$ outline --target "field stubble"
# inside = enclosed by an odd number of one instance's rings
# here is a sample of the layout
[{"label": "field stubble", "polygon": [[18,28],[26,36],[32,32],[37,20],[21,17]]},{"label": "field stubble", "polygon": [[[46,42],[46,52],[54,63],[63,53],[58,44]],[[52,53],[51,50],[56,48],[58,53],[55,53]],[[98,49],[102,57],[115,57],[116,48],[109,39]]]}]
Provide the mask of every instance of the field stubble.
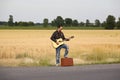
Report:
[{"label": "field stubble", "polygon": [[[0,30],[0,66],[43,66],[54,65],[55,63],[55,49],[51,46],[51,42],[50,37],[54,30]],[[115,62],[119,63],[120,61],[120,31],[118,30],[64,30],[65,36],[68,37],[74,35],[75,37],[75,38],[68,42],[65,43],[68,44],[69,48],[69,57],[73,57],[75,65],[85,64],[104,63],[111,63]],[[62,58],[64,54],[64,50],[61,50],[61,56]]]}]

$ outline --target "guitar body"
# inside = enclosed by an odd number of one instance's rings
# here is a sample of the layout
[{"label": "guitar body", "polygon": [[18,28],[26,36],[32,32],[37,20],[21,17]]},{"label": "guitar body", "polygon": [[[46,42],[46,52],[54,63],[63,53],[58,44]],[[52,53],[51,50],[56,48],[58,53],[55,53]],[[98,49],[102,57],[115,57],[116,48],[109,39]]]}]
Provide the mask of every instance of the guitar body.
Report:
[{"label": "guitar body", "polygon": [[56,44],[53,40],[52,43],[54,48],[58,48],[60,45],[64,44],[64,40],[63,42],[62,38],[58,38],[60,39],[57,39],[57,42],[60,44]]},{"label": "guitar body", "polygon": [[[61,45],[64,44],[64,40],[61,38],[60,38],[56,40],[58,44],[56,44],[53,40],[52,42],[53,48],[57,48]],[[75,37],[73,36],[72,36],[67,39],[71,39]]]}]

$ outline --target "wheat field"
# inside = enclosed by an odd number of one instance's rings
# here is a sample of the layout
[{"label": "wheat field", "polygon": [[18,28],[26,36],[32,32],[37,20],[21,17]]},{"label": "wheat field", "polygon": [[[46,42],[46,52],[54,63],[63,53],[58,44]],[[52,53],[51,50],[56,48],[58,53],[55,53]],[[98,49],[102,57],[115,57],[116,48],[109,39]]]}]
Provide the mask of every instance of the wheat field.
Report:
[{"label": "wheat field", "polygon": [[[43,66],[54,65],[55,63],[55,50],[52,46],[51,42],[50,37],[54,31],[55,30],[0,30],[0,66]],[[66,37],[69,37],[73,35],[76,37],[68,42],[64,42],[69,46],[69,54],[68,56],[73,58],[74,60],[74,64],[76,65],[85,64],[104,63],[120,63],[120,31],[118,30],[63,30],[64,33]],[[62,49],[61,52],[61,57],[63,57],[64,53],[64,49]]]}]

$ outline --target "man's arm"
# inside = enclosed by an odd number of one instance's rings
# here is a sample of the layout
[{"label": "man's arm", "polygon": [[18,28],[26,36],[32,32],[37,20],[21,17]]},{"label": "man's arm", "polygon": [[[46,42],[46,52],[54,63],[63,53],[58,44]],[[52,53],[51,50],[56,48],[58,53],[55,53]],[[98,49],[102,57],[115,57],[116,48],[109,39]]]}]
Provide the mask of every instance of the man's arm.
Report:
[{"label": "man's arm", "polygon": [[55,42],[56,42],[55,36],[56,34],[56,32],[54,32],[51,37],[50,39]]},{"label": "man's arm", "polygon": [[66,41],[69,41],[69,38],[65,38],[64,33],[62,33],[63,37],[62,39]]}]

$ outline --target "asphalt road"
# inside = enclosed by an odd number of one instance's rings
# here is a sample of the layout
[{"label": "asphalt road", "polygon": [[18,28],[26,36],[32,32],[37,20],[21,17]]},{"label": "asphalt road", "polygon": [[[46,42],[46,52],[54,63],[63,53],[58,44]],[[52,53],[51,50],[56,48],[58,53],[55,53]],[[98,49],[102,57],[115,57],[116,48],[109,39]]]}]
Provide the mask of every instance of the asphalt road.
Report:
[{"label": "asphalt road", "polygon": [[120,64],[109,64],[105,65],[88,65],[80,66],[64,67],[0,67],[0,80],[120,80]]}]

